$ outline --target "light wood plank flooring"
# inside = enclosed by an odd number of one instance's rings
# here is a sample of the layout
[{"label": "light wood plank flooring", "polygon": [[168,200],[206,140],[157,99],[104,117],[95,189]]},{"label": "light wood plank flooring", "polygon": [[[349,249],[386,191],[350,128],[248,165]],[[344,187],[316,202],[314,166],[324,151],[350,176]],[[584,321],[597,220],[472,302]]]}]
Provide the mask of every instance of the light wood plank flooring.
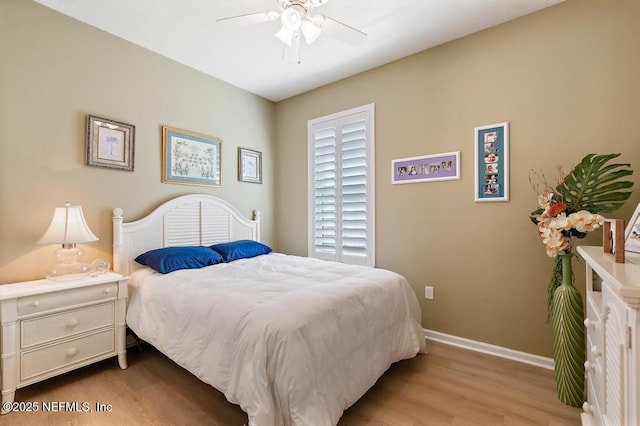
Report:
[{"label": "light wood plank flooring", "polygon": [[[554,378],[551,371],[429,341],[429,353],[394,364],[368,393],[343,414],[339,426],[377,425],[579,425],[581,410],[563,405],[556,399]],[[129,349],[129,369],[120,371],[115,358],[18,390],[15,401],[37,401],[88,402],[94,411],[90,413],[61,412],[13,413],[0,417],[0,425],[217,425],[231,426],[247,424],[247,417],[238,407],[226,401],[223,395],[197,379],[152,348],[147,347],[142,353]],[[112,405],[111,412],[95,412],[96,402]]]}]

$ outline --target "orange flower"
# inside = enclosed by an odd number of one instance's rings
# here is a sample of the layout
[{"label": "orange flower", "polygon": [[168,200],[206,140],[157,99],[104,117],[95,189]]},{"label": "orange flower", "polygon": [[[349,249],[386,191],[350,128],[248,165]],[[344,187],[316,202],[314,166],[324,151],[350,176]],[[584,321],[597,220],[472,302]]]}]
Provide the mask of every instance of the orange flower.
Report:
[{"label": "orange flower", "polygon": [[556,216],[560,213],[566,210],[566,204],[563,202],[559,202],[556,204],[552,205],[549,209],[548,213],[551,217],[555,217]]}]

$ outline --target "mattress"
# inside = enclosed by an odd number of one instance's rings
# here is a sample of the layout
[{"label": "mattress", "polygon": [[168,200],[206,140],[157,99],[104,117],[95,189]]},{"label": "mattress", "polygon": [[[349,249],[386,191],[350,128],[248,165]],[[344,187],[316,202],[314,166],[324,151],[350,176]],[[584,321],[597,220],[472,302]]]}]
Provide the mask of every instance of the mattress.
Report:
[{"label": "mattress", "polygon": [[127,313],[127,324],[136,334],[203,381],[221,391],[230,402],[237,404],[247,413],[250,425],[335,425],[345,409],[355,403],[394,362],[426,352],[424,333],[421,326],[421,313],[415,294],[405,278],[391,271],[281,254],[270,254],[197,269],[177,271],[163,275],[144,267],[130,276],[130,292]]}]

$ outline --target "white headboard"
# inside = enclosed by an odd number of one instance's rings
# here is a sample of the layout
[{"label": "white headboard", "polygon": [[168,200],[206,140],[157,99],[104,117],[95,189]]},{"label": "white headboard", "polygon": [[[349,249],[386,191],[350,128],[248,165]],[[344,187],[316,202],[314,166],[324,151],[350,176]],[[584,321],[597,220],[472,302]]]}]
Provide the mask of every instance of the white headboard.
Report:
[{"label": "white headboard", "polygon": [[113,211],[113,271],[127,276],[141,266],[133,260],[140,254],[152,249],[170,246],[200,245],[206,246],[221,242],[233,241],[243,239],[260,240],[260,228],[259,211],[254,211],[252,220],[246,218],[233,206],[224,200],[210,195],[195,194],[181,196],[166,202],[158,207],[147,216],[136,221],[123,223],[122,209],[116,207]]}]

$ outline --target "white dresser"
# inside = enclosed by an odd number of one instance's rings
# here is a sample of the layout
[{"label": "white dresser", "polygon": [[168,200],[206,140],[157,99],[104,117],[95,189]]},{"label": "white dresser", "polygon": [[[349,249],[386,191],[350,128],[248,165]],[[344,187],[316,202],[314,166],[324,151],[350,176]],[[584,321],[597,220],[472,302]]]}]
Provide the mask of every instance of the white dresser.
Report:
[{"label": "white dresser", "polygon": [[587,382],[587,400],[583,406],[582,423],[586,425],[604,425],[619,426],[640,424],[639,404],[640,361],[638,347],[640,343],[640,316],[637,312],[640,308],[640,254],[625,252],[626,263],[615,263],[613,255],[604,253],[602,247],[578,247],[578,252],[586,264],[586,300],[587,360],[585,364],[585,371]]},{"label": "white dresser", "polygon": [[16,389],[89,364],[117,355],[120,367],[127,368],[125,340],[126,331],[125,316],[127,293],[127,278],[115,273],[106,273],[98,276],[70,282],[57,282],[42,280],[0,285],[0,293],[2,400],[3,405],[2,414],[6,414],[4,402],[13,402]]}]

